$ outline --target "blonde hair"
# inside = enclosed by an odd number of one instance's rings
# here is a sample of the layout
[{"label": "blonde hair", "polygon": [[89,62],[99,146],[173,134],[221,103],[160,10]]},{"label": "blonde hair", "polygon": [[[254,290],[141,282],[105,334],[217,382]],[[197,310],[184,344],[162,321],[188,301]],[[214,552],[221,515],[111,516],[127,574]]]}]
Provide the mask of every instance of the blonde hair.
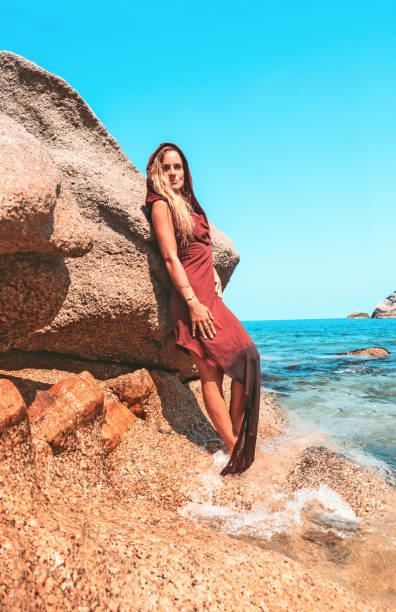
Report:
[{"label": "blonde hair", "polygon": [[[194,225],[190,214],[193,210],[191,203],[191,195],[188,188],[186,188],[187,182],[187,178],[185,174],[184,179],[184,185],[181,194],[176,193],[172,190],[166,177],[162,169],[162,161],[166,152],[175,151],[181,157],[177,149],[171,146],[166,146],[156,155],[150,168],[149,175],[155,192],[164,197],[168,203],[172,216],[174,224],[176,236],[180,239],[182,246],[187,246],[194,236]],[[181,158],[184,174],[186,171],[183,161]]]}]

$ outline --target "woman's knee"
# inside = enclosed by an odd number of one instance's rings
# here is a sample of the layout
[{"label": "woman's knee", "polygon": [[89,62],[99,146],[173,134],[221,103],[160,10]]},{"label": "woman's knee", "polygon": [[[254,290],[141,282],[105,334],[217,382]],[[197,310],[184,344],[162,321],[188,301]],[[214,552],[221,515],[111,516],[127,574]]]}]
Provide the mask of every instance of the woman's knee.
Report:
[{"label": "woman's knee", "polygon": [[217,384],[222,383],[223,376],[223,372],[219,366],[215,366],[208,364],[206,360],[198,355],[196,352],[190,351],[191,356],[195,364],[198,369],[201,380],[202,383],[211,381],[215,381]]}]

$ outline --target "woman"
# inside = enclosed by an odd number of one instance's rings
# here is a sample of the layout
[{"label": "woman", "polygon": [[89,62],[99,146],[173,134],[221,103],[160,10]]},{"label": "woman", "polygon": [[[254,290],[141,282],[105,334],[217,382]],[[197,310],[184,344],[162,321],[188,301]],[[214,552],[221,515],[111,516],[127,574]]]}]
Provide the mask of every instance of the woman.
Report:
[{"label": "woman", "polygon": [[[172,143],[162,143],[150,157],[147,168],[147,189],[146,206],[152,221],[159,247],[172,283],[170,303],[170,317],[174,327],[177,347],[190,354],[199,372],[205,406],[215,428],[227,446],[231,456],[221,475],[243,472],[253,463],[255,451],[260,397],[260,359],[256,347],[239,321],[222,302],[220,278],[213,266],[209,224],[205,213],[195,197],[187,161],[181,149]],[[222,391],[223,372],[232,378],[230,408],[226,405]]]}]

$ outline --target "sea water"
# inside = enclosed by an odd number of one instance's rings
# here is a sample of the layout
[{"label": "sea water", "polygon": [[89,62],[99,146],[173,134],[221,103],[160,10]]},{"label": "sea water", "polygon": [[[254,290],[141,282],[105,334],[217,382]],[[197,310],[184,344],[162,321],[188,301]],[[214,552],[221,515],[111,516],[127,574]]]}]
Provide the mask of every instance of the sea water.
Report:
[{"label": "sea water", "polygon": [[[311,428],[324,434],[339,445],[346,455],[359,462],[374,467],[381,464],[387,468],[387,473],[393,475],[396,465],[396,319],[317,319],[311,320],[259,321],[242,322],[259,350],[261,358],[262,387],[275,393],[279,403],[286,411],[296,426]],[[337,354],[379,345],[389,350],[391,355],[382,358],[360,357]]]}]

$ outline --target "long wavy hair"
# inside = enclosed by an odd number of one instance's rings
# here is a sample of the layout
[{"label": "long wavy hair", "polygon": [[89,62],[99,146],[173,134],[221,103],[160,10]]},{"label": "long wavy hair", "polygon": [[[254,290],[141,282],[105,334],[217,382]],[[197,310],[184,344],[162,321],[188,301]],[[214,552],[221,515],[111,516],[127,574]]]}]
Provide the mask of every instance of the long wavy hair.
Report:
[{"label": "long wavy hair", "polygon": [[150,168],[149,175],[155,192],[164,197],[168,204],[172,215],[176,236],[181,242],[182,246],[187,246],[192,239],[194,235],[193,231],[194,227],[190,213],[194,212],[191,202],[191,195],[186,174],[186,170],[182,159],[184,174],[184,185],[181,193],[177,193],[172,190],[170,186],[167,178],[162,169],[162,163],[165,153],[171,151],[175,151],[180,156],[176,148],[170,146],[166,146],[156,155]]}]

